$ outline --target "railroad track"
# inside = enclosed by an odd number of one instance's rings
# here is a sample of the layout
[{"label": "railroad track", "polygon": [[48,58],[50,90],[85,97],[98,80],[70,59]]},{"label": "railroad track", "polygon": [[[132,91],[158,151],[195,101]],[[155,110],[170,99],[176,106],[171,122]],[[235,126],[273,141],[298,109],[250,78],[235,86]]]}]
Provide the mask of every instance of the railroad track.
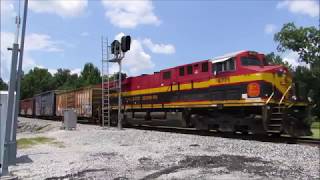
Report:
[{"label": "railroad track", "polygon": [[[213,131],[215,130],[208,131],[204,131],[198,130],[194,128],[182,128],[178,127],[158,126],[154,126],[143,125],[139,126],[131,126],[128,128],[133,128],[143,130],[150,130],[162,132],[169,132],[183,134],[188,134],[204,136],[209,136],[227,138],[233,139],[248,140],[253,140],[263,142],[283,143],[290,144],[305,144],[315,146],[320,146],[320,139],[316,139],[308,137],[300,137],[296,138],[284,135],[280,136],[274,136],[247,134],[246,135],[238,133],[223,132]],[[79,122],[83,124],[98,125],[89,122],[83,121]]]},{"label": "railroad track", "polygon": [[187,134],[203,136],[207,136],[218,137],[234,139],[246,140],[250,140],[264,142],[280,143],[293,144],[303,144],[315,146],[320,146],[320,139],[316,139],[308,137],[298,137],[296,138],[283,135],[279,136],[269,135],[262,135],[246,134],[246,135],[238,133],[221,132],[213,131],[214,130],[208,131],[201,131],[197,130],[194,128],[178,128],[174,127],[158,126],[153,126],[143,125],[141,126],[132,126],[129,128],[133,128],[143,130],[149,130],[163,132],[169,132],[183,134]]}]

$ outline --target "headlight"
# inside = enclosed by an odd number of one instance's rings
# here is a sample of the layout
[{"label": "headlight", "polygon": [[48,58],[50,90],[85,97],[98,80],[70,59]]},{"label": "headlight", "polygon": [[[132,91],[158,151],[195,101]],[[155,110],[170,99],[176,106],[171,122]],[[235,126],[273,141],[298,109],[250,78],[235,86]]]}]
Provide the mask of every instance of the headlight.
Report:
[{"label": "headlight", "polygon": [[247,87],[247,93],[249,97],[256,97],[260,95],[260,84],[255,82],[253,83],[249,83]]},{"label": "headlight", "polygon": [[280,78],[285,72],[285,70],[281,68],[281,70],[280,68],[277,72],[277,74]]}]

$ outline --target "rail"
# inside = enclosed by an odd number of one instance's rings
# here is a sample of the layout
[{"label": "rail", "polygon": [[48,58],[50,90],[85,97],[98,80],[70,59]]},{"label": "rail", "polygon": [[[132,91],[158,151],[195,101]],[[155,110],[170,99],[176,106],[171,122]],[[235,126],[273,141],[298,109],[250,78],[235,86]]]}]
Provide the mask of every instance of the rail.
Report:
[{"label": "rail", "polygon": [[282,103],[282,102],[289,91],[290,90],[292,86],[290,85],[282,96],[280,102],[279,103],[279,107]]}]

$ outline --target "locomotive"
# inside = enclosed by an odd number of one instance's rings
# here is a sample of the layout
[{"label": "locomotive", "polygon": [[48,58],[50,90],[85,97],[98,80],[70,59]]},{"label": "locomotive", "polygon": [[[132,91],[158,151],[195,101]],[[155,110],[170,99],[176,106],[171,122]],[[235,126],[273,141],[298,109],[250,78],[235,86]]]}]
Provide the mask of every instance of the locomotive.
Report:
[{"label": "locomotive", "polygon": [[[257,134],[288,134],[292,136],[300,136],[311,135],[310,126],[307,121],[309,113],[309,108],[307,100],[297,95],[296,87],[291,74],[285,66],[268,64],[264,54],[253,51],[246,50],[227,54],[223,56],[166,69],[150,74],[143,74],[139,76],[126,78],[122,79],[122,118],[124,123],[130,125],[142,125],[188,127],[193,127],[200,130],[215,130],[225,132],[237,132]],[[117,105],[118,92],[116,91],[117,81],[115,80],[104,84],[104,87],[110,89],[110,103],[111,123],[116,124],[118,119],[117,115],[118,103]]]}]

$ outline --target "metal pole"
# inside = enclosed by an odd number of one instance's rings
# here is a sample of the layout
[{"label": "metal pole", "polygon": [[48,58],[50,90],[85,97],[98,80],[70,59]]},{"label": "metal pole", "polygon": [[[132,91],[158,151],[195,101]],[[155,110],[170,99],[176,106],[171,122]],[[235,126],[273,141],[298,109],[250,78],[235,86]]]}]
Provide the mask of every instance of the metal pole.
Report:
[{"label": "metal pole", "polygon": [[121,109],[122,104],[121,99],[122,84],[121,75],[121,62],[122,58],[119,58],[119,63],[118,61],[119,65],[119,89],[118,104],[118,129],[122,129],[122,124]]},{"label": "metal pole", "polygon": [[109,70],[109,55],[110,57],[109,52],[109,45],[108,36],[107,39],[107,82],[108,86],[107,90],[108,98],[107,96],[108,107],[108,111],[107,109],[108,115],[108,127],[110,128],[111,125],[110,120],[111,122],[110,111],[110,85]]},{"label": "metal pole", "polygon": [[12,59],[11,68],[10,79],[8,95],[8,101],[7,116],[5,124],[5,130],[4,151],[4,156],[2,164],[2,170],[1,175],[8,175],[9,173],[8,169],[9,163],[9,159],[10,153],[14,144],[13,145],[10,141],[10,136],[11,138],[13,120],[14,108],[14,100],[15,102],[14,95],[16,87],[16,75],[18,55],[18,44],[14,43],[13,45],[12,52]]},{"label": "metal pole", "polygon": [[20,109],[19,105],[20,95],[21,94],[20,89],[21,85],[22,69],[23,60],[24,46],[25,36],[26,28],[27,14],[28,4],[28,0],[25,0],[24,6],[24,10],[22,26],[21,38],[20,43],[20,47],[19,60],[17,76],[16,98],[15,103],[15,110],[13,128],[12,135],[11,139],[13,144],[14,144],[14,148],[13,152],[14,158],[13,164],[15,164],[15,158],[17,153],[16,138],[17,121],[17,117]]}]

